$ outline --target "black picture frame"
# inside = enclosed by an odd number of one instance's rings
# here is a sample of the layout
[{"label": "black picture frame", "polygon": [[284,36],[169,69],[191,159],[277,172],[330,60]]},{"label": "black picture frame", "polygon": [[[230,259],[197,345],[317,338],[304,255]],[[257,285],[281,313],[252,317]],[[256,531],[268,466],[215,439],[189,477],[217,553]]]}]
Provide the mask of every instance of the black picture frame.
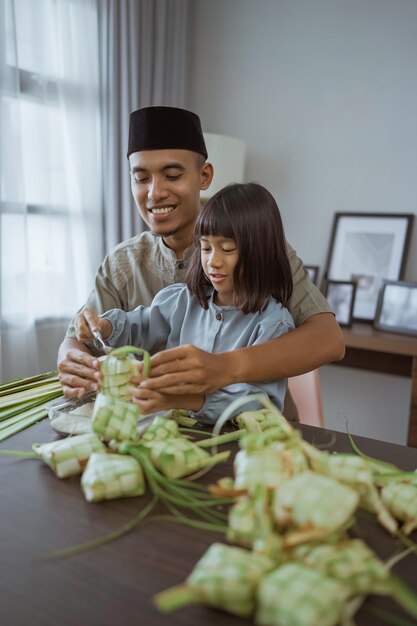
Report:
[{"label": "black picture frame", "polygon": [[319,283],[319,266],[315,265],[304,265],[304,269],[306,270],[309,275],[311,281],[317,286]]},{"label": "black picture frame", "polygon": [[403,278],[414,218],[414,214],[396,213],[337,212],[334,217],[328,253],[325,266],[323,282],[324,288],[327,280],[357,281],[357,285],[353,316],[353,321],[373,321],[375,317],[379,291],[383,280],[399,280]]},{"label": "black picture frame", "polygon": [[336,319],[340,326],[347,327],[351,327],[353,320],[353,314],[356,292],[357,285],[356,281],[329,280],[325,282],[324,294],[333,310],[335,314]]},{"label": "black picture frame", "polygon": [[384,280],[380,290],[378,301],[377,310],[374,322],[374,327],[378,330],[408,335],[417,336],[417,282]]}]

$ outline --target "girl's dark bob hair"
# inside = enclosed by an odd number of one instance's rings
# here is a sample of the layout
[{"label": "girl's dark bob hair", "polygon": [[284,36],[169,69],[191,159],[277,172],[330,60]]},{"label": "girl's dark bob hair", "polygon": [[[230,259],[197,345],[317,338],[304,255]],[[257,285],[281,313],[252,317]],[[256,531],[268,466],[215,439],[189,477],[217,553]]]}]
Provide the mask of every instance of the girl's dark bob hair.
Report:
[{"label": "girl's dark bob hair", "polygon": [[187,274],[186,284],[203,308],[208,309],[207,286],[212,284],[205,275],[201,263],[200,238],[207,236],[220,236],[235,240],[238,251],[238,260],[234,270],[234,282],[236,305],[245,313],[252,313],[263,310],[271,297],[286,306],[293,290],[292,276],[287,254],[285,236],[279,209],[272,195],[261,185],[254,183],[228,185],[215,194],[202,209],[197,220],[194,237],[194,249]]}]

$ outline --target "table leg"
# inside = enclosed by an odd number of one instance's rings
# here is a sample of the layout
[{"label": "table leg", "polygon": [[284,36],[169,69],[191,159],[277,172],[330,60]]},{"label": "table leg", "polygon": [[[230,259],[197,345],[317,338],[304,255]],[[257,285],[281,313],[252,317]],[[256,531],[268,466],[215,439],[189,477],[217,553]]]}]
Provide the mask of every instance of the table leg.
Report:
[{"label": "table leg", "polygon": [[411,397],[410,406],[409,423],[407,443],[408,446],[417,447],[417,357],[413,357],[412,361],[411,384]]}]

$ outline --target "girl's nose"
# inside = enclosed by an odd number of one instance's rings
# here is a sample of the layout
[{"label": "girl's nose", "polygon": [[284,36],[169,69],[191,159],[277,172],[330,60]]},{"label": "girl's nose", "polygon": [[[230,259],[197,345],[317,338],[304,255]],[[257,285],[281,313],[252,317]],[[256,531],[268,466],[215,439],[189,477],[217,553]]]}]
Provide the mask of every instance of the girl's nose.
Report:
[{"label": "girl's nose", "polygon": [[222,263],[222,259],[221,254],[215,251],[213,251],[210,257],[210,259],[209,263],[212,267],[216,267],[216,268],[220,267]]}]

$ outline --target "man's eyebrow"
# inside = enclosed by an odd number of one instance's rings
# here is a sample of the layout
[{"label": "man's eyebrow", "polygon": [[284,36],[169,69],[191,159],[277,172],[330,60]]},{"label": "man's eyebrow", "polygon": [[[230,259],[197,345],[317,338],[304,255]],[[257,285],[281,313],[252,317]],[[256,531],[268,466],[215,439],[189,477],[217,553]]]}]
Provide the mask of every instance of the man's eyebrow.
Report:
[{"label": "man's eyebrow", "polygon": [[[162,167],[160,171],[164,172],[165,171],[169,169],[179,169],[183,171],[187,168],[181,163],[177,162],[170,162]],[[148,171],[147,169],[139,166],[135,166],[131,169],[131,173],[134,174],[139,172],[142,173]]]},{"label": "man's eyebrow", "polygon": [[186,169],[184,165],[182,163],[178,162],[171,162],[163,167],[162,170],[162,171],[173,168],[174,169],[179,169],[184,170]]}]

